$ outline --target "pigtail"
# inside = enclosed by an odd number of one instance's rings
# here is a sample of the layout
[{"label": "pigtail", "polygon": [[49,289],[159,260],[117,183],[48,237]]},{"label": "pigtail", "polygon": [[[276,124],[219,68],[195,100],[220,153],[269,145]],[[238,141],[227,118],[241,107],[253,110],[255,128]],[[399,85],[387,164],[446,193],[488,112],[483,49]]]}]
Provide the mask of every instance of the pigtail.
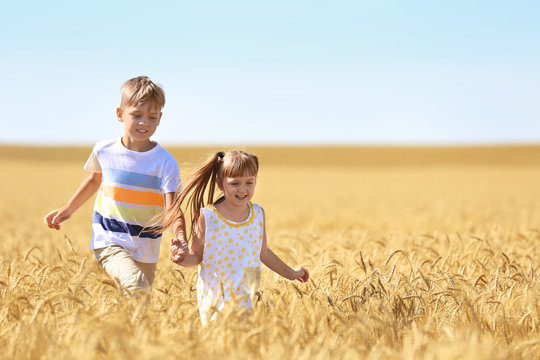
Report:
[{"label": "pigtail", "polygon": [[[186,180],[177,191],[173,204],[155,219],[151,223],[158,223],[156,232],[162,232],[173,225],[179,217],[183,215],[182,206],[184,204],[185,208],[189,210],[190,214],[191,233],[192,235],[200,215],[200,210],[207,204],[213,203],[216,186],[216,179],[220,171],[224,156],[224,152],[217,152],[207,160],[205,164]],[[205,192],[207,192],[207,197],[205,203]]]},{"label": "pigtail", "polygon": [[[259,165],[258,160],[256,156],[240,150],[233,150],[226,153],[221,151],[217,152],[204,163],[202,167],[198,170],[185,181],[177,191],[172,205],[166,210],[152,219],[150,222],[152,231],[160,234],[175,223],[183,214],[182,205],[190,214],[191,235],[193,233],[200,216],[200,210],[208,204],[214,204],[214,197],[216,189],[216,183],[226,177],[244,176],[247,174],[253,176],[257,176]],[[206,200],[204,195],[207,194]]]}]

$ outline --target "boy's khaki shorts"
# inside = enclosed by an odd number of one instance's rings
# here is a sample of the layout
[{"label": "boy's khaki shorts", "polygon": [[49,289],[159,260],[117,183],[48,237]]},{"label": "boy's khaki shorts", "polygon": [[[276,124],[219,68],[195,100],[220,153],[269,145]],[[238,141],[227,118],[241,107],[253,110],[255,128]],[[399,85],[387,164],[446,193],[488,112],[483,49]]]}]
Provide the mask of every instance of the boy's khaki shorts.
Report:
[{"label": "boy's khaki shorts", "polygon": [[123,290],[131,294],[136,294],[140,292],[150,293],[152,285],[154,280],[156,268],[156,263],[144,263],[134,260],[129,251],[118,245],[112,245],[104,248],[95,249],[94,252],[98,263],[113,279],[119,283]]}]

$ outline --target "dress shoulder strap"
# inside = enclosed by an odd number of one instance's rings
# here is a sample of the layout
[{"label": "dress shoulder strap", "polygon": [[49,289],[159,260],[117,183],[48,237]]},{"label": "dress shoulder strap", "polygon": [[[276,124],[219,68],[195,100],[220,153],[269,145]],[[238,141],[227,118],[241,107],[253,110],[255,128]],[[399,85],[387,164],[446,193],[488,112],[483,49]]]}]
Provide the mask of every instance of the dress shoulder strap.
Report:
[{"label": "dress shoulder strap", "polygon": [[212,205],[208,205],[201,209],[201,213],[205,218],[205,220],[208,219],[209,215],[211,215],[213,212]]},{"label": "dress shoulder strap", "polygon": [[257,218],[260,219],[261,222],[264,218],[263,213],[263,208],[259,205],[255,203],[252,203],[253,207],[253,210],[255,214],[256,219]]}]

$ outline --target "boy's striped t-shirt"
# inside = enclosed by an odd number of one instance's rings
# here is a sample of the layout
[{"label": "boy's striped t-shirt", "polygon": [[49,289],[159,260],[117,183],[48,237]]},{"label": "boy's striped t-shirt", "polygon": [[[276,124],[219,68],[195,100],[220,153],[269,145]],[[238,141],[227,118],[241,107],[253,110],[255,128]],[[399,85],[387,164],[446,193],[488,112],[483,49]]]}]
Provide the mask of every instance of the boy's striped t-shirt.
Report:
[{"label": "boy's striped t-shirt", "polygon": [[145,152],[136,152],[128,149],[123,146],[120,139],[98,142],[83,169],[102,173],[102,182],[95,202],[92,223],[92,230],[91,249],[97,249],[112,245],[119,245],[131,252],[135,260],[147,263],[154,263],[158,261],[161,235],[153,232],[151,228],[146,228],[152,218],[164,209],[164,194],[176,191],[180,183],[180,176],[176,160],[162,147],[158,144],[150,150]]}]

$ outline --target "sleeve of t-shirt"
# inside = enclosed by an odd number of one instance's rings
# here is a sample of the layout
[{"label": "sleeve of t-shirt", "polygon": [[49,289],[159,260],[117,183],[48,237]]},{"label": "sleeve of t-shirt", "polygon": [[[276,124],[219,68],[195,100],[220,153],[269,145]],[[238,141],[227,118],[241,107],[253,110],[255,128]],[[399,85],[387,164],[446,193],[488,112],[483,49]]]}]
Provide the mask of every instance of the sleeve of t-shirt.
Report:
[{"label": "sleeve of t-shirt", "polygon": [[164,173],[162,177],[162,189],[163,193],[176,192],[181,182],[180,174],[178,164],[174,158],[170,158],[166,163],[164,169]]},{"label": "sleeve of t-shirt", "polygon": [[101,173],[102,171],[99,161],[97,151],[97,145],[93,148],[92,152],[89,157],[83,168],[84,168],[85,171],[92,172]]}]

